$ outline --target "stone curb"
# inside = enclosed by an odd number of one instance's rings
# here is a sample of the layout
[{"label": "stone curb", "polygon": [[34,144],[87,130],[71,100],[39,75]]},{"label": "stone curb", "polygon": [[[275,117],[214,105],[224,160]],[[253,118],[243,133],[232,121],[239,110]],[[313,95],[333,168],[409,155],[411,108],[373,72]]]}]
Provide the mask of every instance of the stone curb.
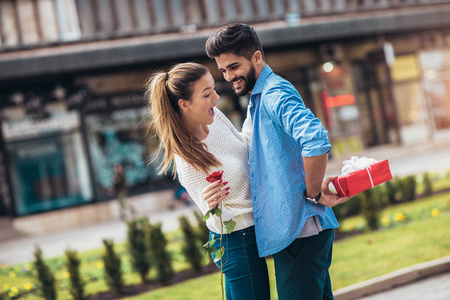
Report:
[{"label": "stone curb", "polygon": [[338,290],[333,293],[335,300],[352,300],[378,293],[415,281],[438,274],[450,271],[450,256],[402,269],[382,276],[349,286]]}]

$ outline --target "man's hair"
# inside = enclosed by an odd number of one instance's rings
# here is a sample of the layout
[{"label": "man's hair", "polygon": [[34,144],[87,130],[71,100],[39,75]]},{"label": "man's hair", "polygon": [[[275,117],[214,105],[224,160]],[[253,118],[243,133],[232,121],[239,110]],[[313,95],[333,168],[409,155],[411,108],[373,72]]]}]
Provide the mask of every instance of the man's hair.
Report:
[{"label": "man's hair", "polygon": [[225,53],[232,53],[238,56],[244,57],[248,60],[251,60],[253,54],[258,50],[262,53],[263,61],[264,57],[261,40],[253,28],[246,24],[240,23],[232,23],[221,28],[213,35],[209,37],[206,43],[206,52],[209,58],[213,59]]}]

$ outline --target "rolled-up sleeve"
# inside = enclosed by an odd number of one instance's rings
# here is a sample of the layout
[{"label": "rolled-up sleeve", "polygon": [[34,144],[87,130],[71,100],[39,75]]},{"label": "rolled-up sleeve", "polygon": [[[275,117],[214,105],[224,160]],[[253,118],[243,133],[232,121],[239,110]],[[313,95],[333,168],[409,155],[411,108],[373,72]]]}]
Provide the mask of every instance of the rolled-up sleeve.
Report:
[{"label": "rolled-up sleeve", "polygon": [[327,132],[318,118],[305,106],[301,97],[298,92],[288,87],[285,89],[279,87],[268,90],[266,97],[266,105],[269,113],[274,121],[301,146],[302,152],[302,156],[308,157],[321,155],[327,153],[331,150],[331,146],[328,140]]}]

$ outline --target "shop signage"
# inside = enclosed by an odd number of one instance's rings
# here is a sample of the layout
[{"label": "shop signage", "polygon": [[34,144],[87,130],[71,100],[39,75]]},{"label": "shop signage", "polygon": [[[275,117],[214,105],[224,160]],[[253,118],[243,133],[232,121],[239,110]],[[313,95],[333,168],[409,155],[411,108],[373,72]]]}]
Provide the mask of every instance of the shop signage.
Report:
[{"label": "shop signage", "polygon": [[421,73],[417,56],[412,54],[413,55],[407,55],[397,56],[395,62],[390,66],[391,76],[394,82],[398,82],[412,80],[416,80],[421,77]]},{"label": "shop signage", "polygon": [[143,95],[140,93],[128,93],[126,94],[116,95],[98,98],[96,100],[95,98],[88,101],[85,106],[86,110],[86,113],[98,113],[105,112],[113,110],[118,110],[127,108],[140,107],[144,107],[145,103]]},{"label": "shop signage", "polygon": [[43,134],[57,132],[62,132],[77,128],[79,127],[79,120],[78,113],[74,112],[69,112],[64,114],[52,116],[52,117],[40,120],[27,119],[21,120],[17,120],[7,121],[2,123],[2,128],[5,141],[6,140],[13,140],[36,136],[39,136]]}]

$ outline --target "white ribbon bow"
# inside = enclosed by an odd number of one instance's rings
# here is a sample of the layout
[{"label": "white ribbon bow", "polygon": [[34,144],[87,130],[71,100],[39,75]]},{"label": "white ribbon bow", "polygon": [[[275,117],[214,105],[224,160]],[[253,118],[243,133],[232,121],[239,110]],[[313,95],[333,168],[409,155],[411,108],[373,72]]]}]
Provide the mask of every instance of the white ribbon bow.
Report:
[{"label": "white ribbon bow", "polygon": [[[372,158],[368,158],[364,156],[360,158],[357,157],[359,156],[352,156],[350,160],[343,161],[344,166],[342,168],[342,174],[345,175],[359,170],[366,169],[367,172],[371,183],[372,187],[374,187],[374,185],[370,172],[371,167],[369,166],[371,165],[378,162],[378,161]],[[339,185],[340,187],[340,184],[338,180]]]},{"label": "white ribbon bow", "polygon": [[372,158],[368,158],[364,156],[360,158],[357,156],[352,156],[350,160],[343,161],[344,166],[342,168],[342,174],[344,175],[349,174],[353,172],[367,168],[371,165],[378,162],[378,161]]}]

